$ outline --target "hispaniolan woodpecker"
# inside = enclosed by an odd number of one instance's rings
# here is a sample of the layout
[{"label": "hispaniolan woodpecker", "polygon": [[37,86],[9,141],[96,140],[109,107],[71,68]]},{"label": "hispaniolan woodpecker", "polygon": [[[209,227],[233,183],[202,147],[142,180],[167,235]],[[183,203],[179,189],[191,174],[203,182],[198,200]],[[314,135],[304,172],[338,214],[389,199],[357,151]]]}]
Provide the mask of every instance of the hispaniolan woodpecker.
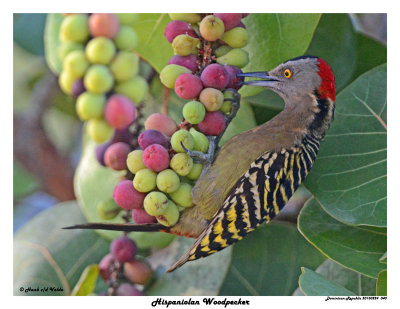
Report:
[{"label": "hispaniolan woodpecker", "polygon": [[214,161],[210,167],[198,180],[192,191],[194,206],[185,210],[181,215],[177,224],[170,228],[157,224],[134,225],[130,224],[111,224],[95,223],[70,227],[75,228],[101,229],[127,231],[162,231],[197,238],[191,248],[167,271],[172,271],[189,261],[205,257],[219,251],[240,240],[263,223],[272,220],[285,205],[308,174],[317,155],[322,140],[333,119],[335,106],[335,84],[333,72],[328,64],[321,58],[310,56],[303,56],[286,61],[269,72],[258,72],[239,74],[245,77],[256,77],[260,79],[244,82],[244,84],[269,88],[279,94],[285,102],[284,110],[268,122],[253,129],[235,136],[225,143],[218,152]]}]

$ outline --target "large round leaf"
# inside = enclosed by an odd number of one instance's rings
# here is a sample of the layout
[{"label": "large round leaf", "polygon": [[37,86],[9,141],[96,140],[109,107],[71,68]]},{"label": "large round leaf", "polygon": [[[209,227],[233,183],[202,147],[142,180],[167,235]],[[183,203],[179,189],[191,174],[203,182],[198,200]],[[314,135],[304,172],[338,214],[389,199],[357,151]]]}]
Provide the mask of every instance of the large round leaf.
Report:
[{"label": "large round leaf", "polygon": [[387,239],[385,235],[380,234],[353,226],[346,225],[334,219],[323,210],[316,200],[310,199],[306,204],[300,213],[298,220],[298,228],[305,238],[327,256],[338,263],[348,268],[372,278],[377,278],[379,272],[387,266],[379,261],[379,260],[386,251],[387,243]]},{"label": "large round leaf", "polygon": [[[14,239],[14,295],[69,295],[77,282],[86,266],[94,263],[98,263],[109,250],[109,242],[100,237],[95,232],[86,230],[63,230],[62,227],[85,221],[76,202],[66,202],[53,207],[49,210],[43,211],[18,231]],[[26,292],[29,287],[39,290],[34,292]],[[51,288],[62,288],[58,291],[51,291]],[[46,291],[40,290],[48,287]]]},{"label": "large round leaf", "polygon": [[364,74],[341,92],[337,97],[335,119],[324,140],[321,144],[320,152],[310,174],[307,178],[305,184],[321,205],[328,213],[338,220],[352,225],[368,225],[386,227],[387,181],[387,159],[386,98],[386,65],[382,65]]},{"label": "large round leaf", "polygon": [[[249,35],[249,43],[245,48],[249,53],[250,62],[244,69],[245,72],[268,70],[273,68],[282,62],[301,55],[306,51],[316,29],[321,14],[259,14],[253,13],[243,20],[247,28]],[[243,97],[254,95],[262,91],[262,87],[244,86],[240,91]]]},{"label": "large round leaf", "polygon": [[60,44],[59,34],[60,28],[63,18],[62,14],[56,13],[48,14],[46,20],[45,31],[44,35],[45,57],[48,65],[52,72],[57,75],[61,73],[62,67],[62,63],[58,55],[58,48]]},{"label": "large round leaf", "polygon": [[177,237],[168,248],[162,249],[152,254],[148,259],[156,273],[157,277],[157,281],[147,290],[146,295],[158,296],[167,295],[189,295],[193,296],[202,295],[217,295],[223,282],[229,267],[231,259],[232,246],[208,257],[193,261],[188,262],[176,270],[171,273],[164,272],[177,261],[190,247],[194,241],[193,239],[181,237]]},{"label": "large round leaf", "polygon": [[[74,184],[77,199],[88,222],[103,222],[104,220],[98,216],[97,207],[99,203],[111,199],[114,187],[121,179],[125,172],[116,172],[109,168],[104,167],[99,164],[95,157],[95,151],[96,143],[91,140],[85,133],[84,135],[84,143],[82,156],[78,167],[75,173]],[[159,232],[135,232],[128,235],[135,240],[139,248],[159,247],[163,247],[169,244],[174,237],[173,235]],[[104,237],[111,240],[121,235],[121,232],[111,231],[106,231],[98,230],[97,232]],[[113,219],[106,222],[114,222],[123,223],[122,219],[123,211],[119,215]],[[74,222],[75,225],[83,222]]]},{"label": "large round leaf", "polygon": [[296,288],[301,266],[306,266],[313,269],[317,267],[323,262],[324,258],[321,254],[306,242],[296,229],[295,225],[282,222],[272,222],[259,228],[251,233],[243,240],[234,245],[232,256],[232,262],[219,295],[250,295],[254,296],[263,295],[291,295]]}]

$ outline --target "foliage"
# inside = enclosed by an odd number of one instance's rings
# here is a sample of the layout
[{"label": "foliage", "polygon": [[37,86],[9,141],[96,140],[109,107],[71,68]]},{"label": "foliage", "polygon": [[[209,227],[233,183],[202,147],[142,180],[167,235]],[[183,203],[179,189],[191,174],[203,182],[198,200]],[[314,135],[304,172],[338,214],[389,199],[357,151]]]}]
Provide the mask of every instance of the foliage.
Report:
[{"label": "foliage", "polygon": [[[299,215],[297,229],[292,224],[277,222],[259,228],[234,246],[208,258],[193,262],[171,274],[164,274],[165,270],[194,240],[178,238],[173,239],[165,234],[131,233],[141,248],[170,246],[155,251],[149,258],[156,271],[156,276],[146,292],[151,295],[329,295],[386,295],[387,288],[386,157],[387,116],[386,91],[386,47],[354,29],[351,19],[345,14],[252,14],[244,20],[251,39],[247,48],[251,61],[244,71],[269,70],[279,63],[303,54],[313,54],[321,57],[331,64],[336,77],[337,94],[335,119],[321,146],[319,155],[305,185],[313,197],[306,204]],[[96,207],[99,202],[111,197],[112,191],[121,174],[99,166],[93,157],[94,143],[86,140],[84,135],[83,152],[75,177],[76,193],[84,218],[75,203],[58,206],[37,216],[16,235],[14,249],[14,293],[19,294],[18,287],[34,283],[41,284],[64,285],[64,293],[90,294],[96,276],[96,264],[106,252],[108,244],[100,235],[109,240],[118,235],[112,232],[62,231],[60,227],[85,221],[98,221]],[[223,140],[267,121],[284,108],[281,98],[272,92],[251,87],[241,89],[242,107]],[[138,34],[140,43],[136,52],[158,72],[166,65],[172,53],[172,49],[163,36],[163,30],[169,19],[168,14],[141,14],[134,27]],[[54,60],[58,39],[56,28],[59,16],[49,13],[45,38],[45,47],[48,64],[56,73],[60,64]],[[151,93],[147,99],[145,114],[158,110],[163,96],[163,90],[157,77],[151,83]],[[168,110],[174,119],[180,120],[183,101],[171,93]],[[188,282],[193,277],[199,278],[198,282]]]}]

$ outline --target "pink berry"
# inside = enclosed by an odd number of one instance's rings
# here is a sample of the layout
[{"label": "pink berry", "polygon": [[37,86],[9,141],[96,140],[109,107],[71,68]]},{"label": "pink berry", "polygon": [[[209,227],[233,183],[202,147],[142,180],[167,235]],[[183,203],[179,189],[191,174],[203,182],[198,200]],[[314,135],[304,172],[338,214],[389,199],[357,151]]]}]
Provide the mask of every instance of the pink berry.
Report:
[{"label": "pink berry", "polygon": [[177,79],[175,83],[175,91],[178,96],[183,99],[192,99],[197,98],[203,88],[202,82],[199,77],[196,76],[188,73],[184,73],[186,74],[181,74]]},{"label": "pink berry", "polygon": [[143,153],[143,162],[146,167],[156,172],[159,172],[167,168],[168,168],[170,160],[168,150],[162,146],[158,144],[152,144],[145,149]]},{"label": "pink berry", "polygon": [[118,262],[122,263],[130,261],[134,259],[136,255],[137,251],[137,247],[135,243],[129,237],[125,236],[121,236],[119,237],[114,239],[111,243],[110,247],[110,251],[112,255]]},{"label": "pink berry", "polygon": [[170,59],[168,63],[169,64],[174,64],[179,65],[185,67],[190,70],[194,73],[198,70],[197,61],[197,56],[194,54],[189,54],[191,55],[183,56],[179,55],[175,55],[172,57]]},{"label": "pink berry", "polygon": [[123,180],[117,184],[114,188],[113,194],[113,198],[117,205],[122,208],[130,210],[133,209],[138,209],[143,208],[143,202],[146,194],[138,191],[134,188],[132,181],[128,180]]},{"label": "pink berry", "polygon": [[223,114],[219,111],[214,111],[212,112],[207,112],[205,117],[202,122],[198,124],[198,128],[203,134],[211,136],[216,136],[222,133],[222,132],[225,128],[225,119]]},{"label": "pink berry", "polygon": [[128,98],[122,95],[115,94],[110,97],[107,102],[104,113],[105,119],[111,126],[117,129],[121,130],[126,128],[130,125],[136,120],[137,116],[137,110],[132,101]]},{"label": "pink berry", "polygon": [[221,19],[223,22],[225,27],[225,31],[226,31],[234,27],[241,21],[242,17],[242,13],[214,13],[214,15]]},{"label": "pink berry", "polygon": [[228,73],[229,77],[229,81],[227,86],[225,87],[228,88],[232,88],[237,90],[241,88],[241,82],[245,81],[244,80],[244,77],[238,77],[237,74],[242,73],[242,70],[239,68],[235,66],[227,65],[224,66],[225,69]]},{"label": "pink berry", "polygon": [[114,131],[114,135],[111,140],[111,143],[122,142],[129,144],[131,144],[133,140],[133,135],[129,130],[128,128],[120,130],[116,129]]},{"label": "pink berry", "polygon": [[174,120],[166,115],[159,113],[154,113],[149,116],[146,120],[144,125],[146,130],[154,130],[158,131],[167,136],[172,137],[173,133],[177,131],[178,127]]},{"label": "pink berry", "polygon": [[111,267],[115,260],[112,254],[110,253],[103,257],[98,266],[99,266],[99,273],[101,277],[103,280],[107,280],[110,279],[112,271]]},{"label": "pink berry", "polygon": [[143,296],[143,293],[139,291],[136,287],[130,284],[126,283],[121,283],[117,288],[115,294],[116,292],[116,296]]},{"label": "pink berry", "polygon": [[176,20],[168,23],[168,24],[165,28],[164,35],[170,44],[171,43],[172,43],[175,37],[182,34],[186,34],[195,38],[199,37],[198,36],[193,29],[190,24],[183,21]]},{"label": "pink berry", "polygon": [[141,133],[138,138],[138,142],[141,149],[145,149],[149,146],[153,144],[158,144],[163,146],[168,149],[169,142],[168,138],[165,136],[160,132],[159,131],[150,129],[151,130],[146,130]]},{"label": "pink berry", "polygon": [[131,150],[130,146],[127,144],[122,142],[118,142],[109,146],[106,150],[104,154],[104,161],[106,165],[107,166],[115,170],[123,170],[127,168],[126,164],[126,160],[128,155]]},{"label": "pink berry", "polygon": [[133,221],[137,224],[141,224],[154,223],[157,221],[156,218],[157,217],[151,216],[143,209],[133,209],[132,211],[132,215]]},{"label": "pink berry", "polygon": [[106,142],[106,143],[101,144],[97,146],[96,146],[95,150],[95,154],[98,161],[102,166],[106,166],[105,162],[104,161],[104,156],[106,151],[111,144],[110,142]]},{"label": "pink berry", "polygon": [[205,88],[215,88],[220,90],[225,89],[229,82],[229,76],[227,72],[222,65],[218,64],[211,64],[206,67],[201,74],[201,80]]},{"label": "pink berry", "polygon": [[115,37],[119,31],[120,25],[118,17],[114,14],[106,13],[93,13],[89,18],[89,26],[90,34],[94,37],[103,36],[111,39]]}]

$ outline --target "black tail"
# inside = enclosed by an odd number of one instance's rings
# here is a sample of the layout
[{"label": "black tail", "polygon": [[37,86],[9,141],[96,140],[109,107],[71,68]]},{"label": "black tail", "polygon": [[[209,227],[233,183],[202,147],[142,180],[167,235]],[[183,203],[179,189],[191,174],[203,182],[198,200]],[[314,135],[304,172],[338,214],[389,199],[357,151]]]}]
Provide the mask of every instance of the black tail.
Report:
[{"label": "black tail", "polygon": [[89,223],[85,224],[81,224],[65,227],[62,229],[94,229],[109,230],[129,232],[137,231],[146,232],[156,232],[158,231],[167,232],[168,228],[160,224],[140,224],[120,223],[122,224],[114,223],[116,224],[110,223]]}]

